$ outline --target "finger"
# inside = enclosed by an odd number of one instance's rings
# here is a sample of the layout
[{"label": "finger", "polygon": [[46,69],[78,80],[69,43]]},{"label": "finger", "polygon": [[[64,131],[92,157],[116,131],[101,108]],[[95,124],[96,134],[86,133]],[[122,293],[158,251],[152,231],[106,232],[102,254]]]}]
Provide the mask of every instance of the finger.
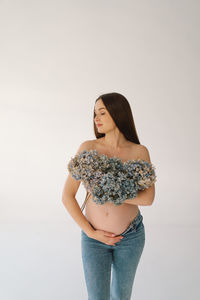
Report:
[{"label": "finger", "polygon": [[116,244],[114,243],[109,242],[111,243],[107,243],[107,245],[114,246]]},{"label": "finger", "polygon": [[113,237],[117,236],[113,233],[104,231],[104,235],[106,236]]},{"label": "finger", "polygon": [[117,241],[119,241],[124,238],[122,237],[118,237],[114,239]]}]

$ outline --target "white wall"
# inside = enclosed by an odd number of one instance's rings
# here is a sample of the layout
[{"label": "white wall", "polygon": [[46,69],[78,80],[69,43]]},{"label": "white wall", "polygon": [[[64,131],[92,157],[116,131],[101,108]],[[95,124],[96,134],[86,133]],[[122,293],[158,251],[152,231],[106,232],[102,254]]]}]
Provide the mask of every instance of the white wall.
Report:
[{"label": "white wall", "polygon": [[[101,93],[114,92],[122,93],[128,100],[132,108],[134,119],[141,144],[146,145],[157,172],[156,197],[152,206],[140,206],[146,228],[146,245],[134,284],[133,295],[134,300],[197,299],[200,293],[196,278],[200,268],[198,256],[200,248],[199,233],[200,226],[199,209],[199,107],[199,52],[200,48],[199,27],[199,1],[191,0],[185,1],[120,1],[116,0],[106,1],[43,1],[2,1],[0,3],[0,31],[1,35],[0,54],[0,179],[1,183],[0,196],[0,226],[1,250],[0,295],[3,300],[87,299],[81,260],[80,243],[80,229],[65,209],[61,201],[62,190],[67,174],[67,163],[82,141],[94,138],[92,118],[95,100]],[[82,185],[76,196],[81,205],[86,194]]]}]

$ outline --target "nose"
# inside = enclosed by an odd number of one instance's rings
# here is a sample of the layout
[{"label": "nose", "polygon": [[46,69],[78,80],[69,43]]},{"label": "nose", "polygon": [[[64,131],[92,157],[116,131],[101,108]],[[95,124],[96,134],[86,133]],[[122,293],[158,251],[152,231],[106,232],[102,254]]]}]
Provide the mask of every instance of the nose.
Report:
[{"label": "nose", "polygon": [[99,117],[95,116],[95,120],[96,122],[99,121]]}]

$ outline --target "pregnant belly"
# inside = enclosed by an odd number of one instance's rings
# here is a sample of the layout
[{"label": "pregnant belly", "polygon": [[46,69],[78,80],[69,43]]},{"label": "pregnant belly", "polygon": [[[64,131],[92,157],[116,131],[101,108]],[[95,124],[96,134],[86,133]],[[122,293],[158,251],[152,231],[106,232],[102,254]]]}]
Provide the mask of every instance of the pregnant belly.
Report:
[{"label": "pregnant belly", "polygon": [[106,203],[102,205],[99,205],[94,202],[90,196],[87,201],[86,204],[85,211],[85,215],[88,220],[93,226],[96,229],[104,230],[118,235],[119,234],[126,230],[126,229],[133,220],[137,215],[138,211],[138,207],[139,206],[125,203],[119,206],[116,206],[112,203]]}]

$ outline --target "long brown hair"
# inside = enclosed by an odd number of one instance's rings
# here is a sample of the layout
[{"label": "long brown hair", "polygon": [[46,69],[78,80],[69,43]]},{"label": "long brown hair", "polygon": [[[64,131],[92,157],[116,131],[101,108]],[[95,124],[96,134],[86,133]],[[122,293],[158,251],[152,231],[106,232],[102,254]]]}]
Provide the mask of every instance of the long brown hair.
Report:
[{"label": "long brown hair", "polygon": [[[114,92],[113,93],[109,93],[100,95],[95,101],[95,103],[101,98],[106,108],[109,112],[113,120],[120,131],[125,137],[128,140],[137,144],[140,144],[139,139],[137,134],[133,117],[130,105],[127,99],[121,94]],[[105,136],[105,133],[99,133],[97,129],[94,121],[95,115],[95,109],[94,111],[93,124],[94,128],[94,132],[97,139],[102,137]]]}]

